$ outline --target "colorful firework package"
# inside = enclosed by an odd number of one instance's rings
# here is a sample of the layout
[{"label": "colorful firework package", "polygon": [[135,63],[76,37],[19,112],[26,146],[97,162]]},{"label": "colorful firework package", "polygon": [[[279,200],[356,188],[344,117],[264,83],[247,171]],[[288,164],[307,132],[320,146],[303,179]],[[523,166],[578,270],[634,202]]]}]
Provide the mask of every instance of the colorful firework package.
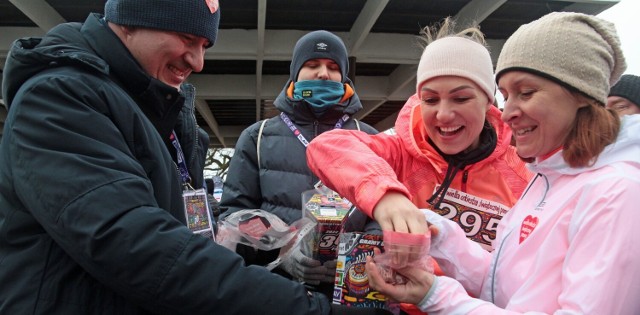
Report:
[{"label": "colorful firework package", "polygon": [[382,252],[373,258],[386,282],[394,284],[405,284],[407,279],[395,271],[408,266],[420,268],[433,272],[432,260],[429,256],[429,252],[431,237],[429,232],[423,235],[380,230],[379,225],[365,216],[358,209],[352,209],[343,219],[338,250],[335,284],[333,296],[333,303],[357,307],[375,307],[389,310],[393,314],[400,314],[400,305],[396,302],[388,300],[383,294],[370,288],[365,266],[367,256],[374,256],[374,248],[379,248]]},{"label": "colorful firework package", "polygon": [[365,271],[366,257],[373,256],[373,248],[383,249],[383,240],[382,235],[362,233],[360,232],[344,232],[340,234],[340,238],[337,262],[335,283],[333,295],[333,303],[356,307],[373,307],[387,309],[386,296],[370,288],[368,277]]},{"label": "colorful firework package", "polygon": [[325,186],[318,186],[320,187],[302,193],[303,217],[307,218],[316,223],[314,230],[308,234],[302,244],[301,251],[305,255],[323,263],[336,260],[337,256],[337,250],[342,220],[352,206],[351,202],[343,198],[335,192]]}]

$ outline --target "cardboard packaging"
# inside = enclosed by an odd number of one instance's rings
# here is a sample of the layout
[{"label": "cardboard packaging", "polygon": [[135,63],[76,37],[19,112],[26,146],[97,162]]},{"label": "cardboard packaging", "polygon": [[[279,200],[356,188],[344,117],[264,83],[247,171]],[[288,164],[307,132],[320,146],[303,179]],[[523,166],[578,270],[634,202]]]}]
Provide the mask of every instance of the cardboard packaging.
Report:
[{"label": "cardboard packaging", "polygon": [[302,194],[303,202],[303,217],[310,218],[313,222],[317,223],[315,228],[306,238],[302,245],[302,253],[323,263],[337,259],[337,250],[341,225],[343,219],[351,207],[351,203],[326,187],[321,187],[307,191]]},{"label": "cardboard packaging", "polygon": [[383,249],[383,240],[382,235],[368,234],[356,232],[343,232],[340,236],[335,283],[333,295],[333,303],[356,307],[373,307],[387,309],[386,297],[381,293],[370,288],[369,285],[368,277],[365,271],[366,257],[373,256],[373,248]]}]

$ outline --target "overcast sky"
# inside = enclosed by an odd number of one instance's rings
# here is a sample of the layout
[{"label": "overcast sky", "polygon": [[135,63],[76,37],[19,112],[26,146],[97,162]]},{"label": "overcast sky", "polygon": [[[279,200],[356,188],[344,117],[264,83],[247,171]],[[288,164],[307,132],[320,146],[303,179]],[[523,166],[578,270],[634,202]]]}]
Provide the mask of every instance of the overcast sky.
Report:
[{"label": "overcast sky", "polygon": [[598,15],[600,17],[614,23],[622,43],[622,47],[627,63],[627,69],[625,73],[632,74],[640,76],[640,1],[636,0],[621,0],[619,3]]}]

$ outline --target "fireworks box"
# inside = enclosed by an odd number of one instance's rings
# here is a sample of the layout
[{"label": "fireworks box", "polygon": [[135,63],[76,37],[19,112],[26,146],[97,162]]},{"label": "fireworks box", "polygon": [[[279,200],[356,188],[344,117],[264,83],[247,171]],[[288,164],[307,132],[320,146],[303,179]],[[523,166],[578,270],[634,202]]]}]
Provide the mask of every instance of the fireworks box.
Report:
[{"label": "fireworks box", "polygon": [[351,207],[351,203],[334,192],[324,186],[311,190],[307,191],[302,194],[303,204],[303,217],[307,217],[316,223],[314,230],[308,234],[302,244],[301,251],[308,256],[323,263],[337,259],[337,249],[342,220]]},{"label": "fireworks box", "polygon": [[368,277],[365,271],[366,257],[373,256],[373,248],[383,249],[383,239],[382,235],[368,234],[356,232],[343,232],[340,236],[335,283],[333,295],[333,303],[356,307],[373,307],[387,309],[386,297],[381,293],[370,288]]}]

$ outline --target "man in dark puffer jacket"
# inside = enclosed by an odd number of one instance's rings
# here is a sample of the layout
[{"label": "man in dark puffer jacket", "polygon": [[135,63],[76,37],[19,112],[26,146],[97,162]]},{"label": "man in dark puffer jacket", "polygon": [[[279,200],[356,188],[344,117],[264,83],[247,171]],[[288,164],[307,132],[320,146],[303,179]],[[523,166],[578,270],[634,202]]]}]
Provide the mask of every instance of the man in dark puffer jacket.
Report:
[{"label": "man in dark puffer jacket", "polygon": [[[369,134],[378,133],[373,127],[352,118],[363,107],[352,82],[347,75],[349,71],[348,53],[344,44],[337,35],[321,30],[308,33],[299,39],[294,47],[290,69],[290,77],[274,103],[281,115],[254,124],[243,131],[237,143],[221,198],[221,206],[228,208],[221,219],[234,212],[246,209],[260,209],[273,213],[289,225],[302,217],[302,193],[313,188],[318,180],[306,164],[306,143],[324,132],[337,128],[358,129]],[[295,251],[291,258],[284,261],[280,268],[275,271],[307,283],[314,290],[323,292],[331,298],[335,276],[335,261],[330,261],[322,265],[318,261],[304,255],[299,251]],[[237,250],[248,263],[263,265],[272,261],[277,257],[278,251],[263,252],[239,245]]]},{"label": "man in dark puffer jacket", "polygon": [[[189,230],[186,225],[182,193],[186,183],[197,188],[203,186],[203,165],[209,137],[194,123],[194,88],[183,83],[191,72],[202,70],[205,50],[215,42],[220,15],[216,0],[108,0],[105,7],[105,15],[91,14],[84,23],[66,23],[55,27],[42,38],[19,39],[14,43],[5,65],[2,93],[9,111],[0,145],[0,314],[330,314],[331,306],[323,296],[311,294],[301,285],[256,267],[245,267],[240,256]],[[172,130],[180,141],[171,143]],[[189,176],[181,177],[177,169],[183,169]]]}]

